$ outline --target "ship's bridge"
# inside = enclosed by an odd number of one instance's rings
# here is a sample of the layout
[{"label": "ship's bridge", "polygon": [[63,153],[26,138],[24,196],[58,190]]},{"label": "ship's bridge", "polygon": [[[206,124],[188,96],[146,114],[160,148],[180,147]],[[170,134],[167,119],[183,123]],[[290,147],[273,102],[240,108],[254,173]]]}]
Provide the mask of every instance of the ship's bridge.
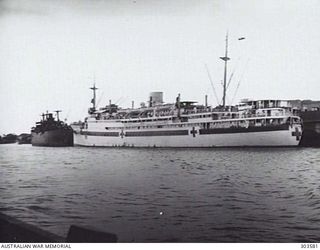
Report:
[{"label": "ship's bridge", "polygon": [[242,99],[239,105],[238,106],[239,110],[243,110],[248,108],[257,109],[279,108],[290,108],[288,101],[271,99],[261,100],[256,100]]}]

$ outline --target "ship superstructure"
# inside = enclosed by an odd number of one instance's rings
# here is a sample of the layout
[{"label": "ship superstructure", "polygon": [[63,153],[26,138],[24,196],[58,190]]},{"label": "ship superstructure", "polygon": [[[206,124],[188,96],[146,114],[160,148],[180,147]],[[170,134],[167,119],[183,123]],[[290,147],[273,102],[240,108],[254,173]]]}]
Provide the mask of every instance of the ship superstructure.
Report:
[{"label": "ship superstructure", "polygon": [[99,109],[91,108],[90,113],[81,126],[75,127],[74,144],[85,146],[110,146],[116,147],[120,146],[135,147],[226,147],[249,146],[298,146],[302,132],[301,119],[297,116],[292,115],[290,106],[284,101],[276,100],[262,100],[258,101],[244,100],[237,106],[221,106],[213,108],[206,105],[199,105],[194,102],[180,100],[180,94],[175,103],[163,103],[161,91],[150,94],[149,105],[145,107],[123,109],[114,104]]}]

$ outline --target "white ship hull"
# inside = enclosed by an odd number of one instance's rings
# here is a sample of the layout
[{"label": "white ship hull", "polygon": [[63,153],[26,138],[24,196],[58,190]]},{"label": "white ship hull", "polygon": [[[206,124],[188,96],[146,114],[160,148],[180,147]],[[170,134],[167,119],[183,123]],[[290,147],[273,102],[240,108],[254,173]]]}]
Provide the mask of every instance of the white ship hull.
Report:
[{"label": "white ship hull", "polygon": [[230,134],[226,129],[225,131],[203,130],[198,127],[194,127],[175,129],[166,129],[161,132],[161,130],[129,130],[101,132],[97,132],[82,130],[75,130],[74,139],[74,145],[84,146],[107,147],[259,147],[298,146],[300,141],[302,132],[301,125],[296,124],[292,125],[287,125],[277,128],[267,129],[261,128],[254,131],[243,129],[239,131],[234,131],[230,130]]}]

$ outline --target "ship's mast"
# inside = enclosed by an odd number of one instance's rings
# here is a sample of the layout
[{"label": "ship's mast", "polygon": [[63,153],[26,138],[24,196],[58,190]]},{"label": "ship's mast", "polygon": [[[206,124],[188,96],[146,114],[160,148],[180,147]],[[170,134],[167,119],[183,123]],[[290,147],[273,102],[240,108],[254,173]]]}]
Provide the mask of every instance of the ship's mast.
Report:
[{"label": "ship's mast", "polygon": [[227,77],[227,61],[231,59],[228,56],[228,32],[226,35],[226,40],[225,55],[224,57],[220,57],[220,59],[221,59],[225,62],[224,73],[223,90],[223,107],[225,107],[226,103],[226,91],[227,85],[226,87]]},{"label": "ship's mast", "polygon": [[93,90],[93,100],[92,98],[91,102],[93,105],[93,111],[97,110],[96,109],[96,90],[99,89],[95,87],[95,81],[94,79],[94,83],[93,87],[89,88],[92,90]]},{"label": "ship's mast", "polygon": [[180,94],[179,92],[177,99],[176,98],[176,103],[178,110],[178,114],[177,115],[179,119],[181,115],[181,107],[180,98]]}]

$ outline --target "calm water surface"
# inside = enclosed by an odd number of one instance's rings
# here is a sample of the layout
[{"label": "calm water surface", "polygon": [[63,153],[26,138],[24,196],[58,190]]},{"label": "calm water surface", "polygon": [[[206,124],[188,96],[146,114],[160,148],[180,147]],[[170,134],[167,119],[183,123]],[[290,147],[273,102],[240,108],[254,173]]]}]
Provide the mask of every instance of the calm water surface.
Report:
[{"label": "calm water surface", "polygon": [[75,147],[63,148],[49,148],[15,145],[0,145],[0,211],[65,237],[71,224],[93,227],[97,229],[117,234],[120,242],[162,242],[166,241],[189,242],[285,242],[320,241],[320,149],[304,148],[215,149],[155,149],[89,148]]}]

